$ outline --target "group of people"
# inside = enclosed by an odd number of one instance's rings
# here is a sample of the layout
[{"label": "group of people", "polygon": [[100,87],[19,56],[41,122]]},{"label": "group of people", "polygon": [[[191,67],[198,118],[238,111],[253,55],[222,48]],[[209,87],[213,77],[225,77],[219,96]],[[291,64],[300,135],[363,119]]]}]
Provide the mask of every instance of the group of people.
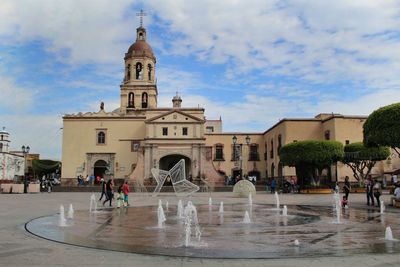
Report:
[{"label": "group of people", "polygon": [[[366,187],[367,205],[375,206],[380,207],[380,198],[382,194],[382,185],[380,181],[372,179],[370,175],[366,182]],[[342,207],[345,208],[348,206],[348,198],[351,188],[348,176],[345,176],[345,182],[343,188],[344,195],[342,201]],[[396,201],[400,201],[400,184],[397,180],[397,177],[391,181],[395,186],[394,195],[391,197],[390,204],[394,206]],[[338,185],[336,185],[335,190],[338,191]]]},{"label": "group of people", "polygon": [[99,176],[97,176],[95,177],[94,175],[88,176],[90,175],[86,175],[86,177],[81,176],[83,175],[78,175],[77,178],[77,184],[78,186],[83,185],[90,185],[99,184],[101,179],[103,179]]},{"label": "group of people", "polygon": [[106,183],[104,179],[101,179],[100,182],[102,188],[102,192],[99,201],[101,201],[104,195],[105,199],[103,202],[103,206],[108,202],[109,202],[109,206],[112,207],[112,200],[114,199],[116,203],[117,209],[124,205],[124,207],[129,206],[128,197],[128,195],[130,191],[128,183],[128,181],[126,181],[121,185],[118,187],[117,192],[114,192],[114,184],[112,179],[109,179]]}]

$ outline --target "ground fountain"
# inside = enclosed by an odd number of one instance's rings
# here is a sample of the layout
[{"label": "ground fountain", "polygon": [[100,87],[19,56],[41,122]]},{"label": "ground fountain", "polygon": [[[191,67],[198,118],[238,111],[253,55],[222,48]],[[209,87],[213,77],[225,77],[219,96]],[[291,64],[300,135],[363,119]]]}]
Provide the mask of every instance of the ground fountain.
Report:
[{"label": "ground fountain", "polygon": [[158,228],[163,228],[165,227],[164,224],[166,220],[165,214],[162,206],[162,202],[163,201],[159,200],[159,203],[157,211],[158,224]]},{"label": "ground fountain", "polygon": [[385,210],[385,205],[383,200],[381,200],[380,203],[380,214],[383,214]]},{"label": "ground fountain", "polygon": [[392,230],[390,226],[387,226],[385,232],[385,239],[390,241],[394,241]]},{"label": "ground fountain", "polygon": [[90,213],[98,211],[97,210],[97,203],[95,194],[92,194],[90,200],[90,204],[89,211]]},{"label": "ground fountain", "polygon": [[251,222],[248,211],[246,209],[245,214],[243,219],[243,223],[246,224],[250,224]]},{"label": "ground fountain", "polygon": [[[166,221],[165,203],[154,206],[154,200],[148,201],[148,205],[136,205],[127,207],[127,213],[120,213],[115,210],[106,210],[93,216],[88,210],[75,210],[73,223],[66,222],[69,227],[60,227],[63,212],[34,219],[26,224],[26,229],[36,235],[54,241],[96,248],[100,246],[106,249],[137,253],[190,257],[211,258],[283,258],[350,255],[364,253],[400,253],[400,243],[393,238],[400,234],[400,219],[397,214],[388,209],[383,216],[379,216],[379,210],[360,208],[355,205],[345,213],[346,223],[338,223],[337,218],[332,220],[332,205],[318,206],[302,204],[282,206],[280,210],[276,210],[274,198],[269,204],[253,203],[251,209],[246,201],[220,197],[222,213],[209,213],[208,204],[201,195],[196,201],[203,204],[194,206],[192,202],[188,203],[181,212],[176,212],[183,203],[169,207],[171,213],[183,216],[169,216]],[[103,236],[101,240],[94,240],[92,233]],[[328,195],[325,201],[331,203],[332,196]],[[384,223],[375,223],[382,218],[386,219]],[[336,199],[340,196],[335,196],[335,210],[337,205]],[[283,216],[289,211],[289,216]]]},{"label": "ground fountain", "polygon": [[280,204],[278,192],[275,191],[275,195],[276,207],[278,209],[280,209]]},{"label": "ground fountain", "polygon": [[179,218],[183,218],[183,205],[182,200],[180,200],[178,201],[177,212],[177,217]]},{"label": "ground fountain", "polygon": [[286,218],[287,214],[287,206],[285,205],[284,204],[282,212],[282,216],[285,216]]},{"label": "ground fountain", "polygon": [[65,217],[65,213],[64,206],[62,205],[60,205],[59,220],[59,224],[57,224],[61,227],[65,227],[67,226]]},{"label": "ground fountain", "polygon": [[72,203],[69,205],[69,209],[67,214],[67,218],[69,219],[73,219],[74,215],[74,211]]},{"label": "ground fountain", "polygon": [[334,204],[334,208],[336,215],[336,219],[335,223],[340,224],[341,222],[341,207],[340,198],[340,194],[336,192],[333,193]]},{"label": "ground fountain", "polygon": [[224,205],[222,201],[220,202],[219,213],[223,214],[224,212]]},{"label": "ground fountain", "polygon": [[184,219],[185,231],[185,247],[193,246],[194,245],[193,238],[194,237],[197,243],[200,243],[201,237],[201,233],[198,221],[197,213],[197,209],[196,208],[192,203],[190,200],[184,210],[184,215],[185,221]]}]

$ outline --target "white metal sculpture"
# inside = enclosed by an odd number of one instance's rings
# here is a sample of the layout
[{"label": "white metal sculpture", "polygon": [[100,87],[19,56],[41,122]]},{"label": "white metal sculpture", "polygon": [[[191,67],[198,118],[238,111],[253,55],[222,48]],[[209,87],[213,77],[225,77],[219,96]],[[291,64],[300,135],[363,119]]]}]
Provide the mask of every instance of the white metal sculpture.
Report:
[{"label": "white metal sculpture", "polygon": [[181,196],[185,196],[190,195],[199,190],[199,187],[186,179],[185,165],[185,161],[186,160],[182,159],[168,171],[157,169],[155,168],[151,169],[152,174],[156,181],[157,185],[153,193],[153,196],[156,196],[160,191],[166,180],[169,179],[171,180],[176,195]]}]

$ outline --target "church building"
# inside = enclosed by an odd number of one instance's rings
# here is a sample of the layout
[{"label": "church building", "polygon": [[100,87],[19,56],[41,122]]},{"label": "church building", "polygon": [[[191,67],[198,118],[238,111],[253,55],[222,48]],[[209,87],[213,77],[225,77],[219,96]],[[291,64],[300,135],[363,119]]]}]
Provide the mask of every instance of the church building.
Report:
[{"label": "church building", "polygon": [[[141,25],[136,32],[136,40],[129,48],[124,56],[125,66],[124,78],[120,87],[120,107],[113,111],[106,111],[106,106],[102,102],[98,112],[67,114],[63,117],[62,175],[62,184],[76,184],[76,175],[112,176],[117,179],[125,179],[145,181],[151,180],[151,168],[168,170],[181,159],[185,159],[186,178],[199,183],[206,181],[214,185],[223,185],[226,176],[248,175],[262,181],[275,177],[295,177],[295,169],[282,166],[279,159],[279,149],[285,144],[302,140],[337,140],[344,144],[362,141],[362,126],[367,118],[362,116],[345,116],[338,114],[320,114],[313,118],[282,119],[275,125],[261,133],[242,133],[236,132],[226,133],[222,131],[222,120],[206,120],[203,107],[182,107],[182,99],[178,94],[172,97],[171,107],[157,107],[158,90],[157,86],[156,57],[147,39],[146,29]],[[343,180],[346,175],[352,177],[351,169],[339,163],[333,167],[329,177],[330,181]],[[399,159],[389,161],[381,161],[372,172],[377,175],[396,168],[400,168]]]}]

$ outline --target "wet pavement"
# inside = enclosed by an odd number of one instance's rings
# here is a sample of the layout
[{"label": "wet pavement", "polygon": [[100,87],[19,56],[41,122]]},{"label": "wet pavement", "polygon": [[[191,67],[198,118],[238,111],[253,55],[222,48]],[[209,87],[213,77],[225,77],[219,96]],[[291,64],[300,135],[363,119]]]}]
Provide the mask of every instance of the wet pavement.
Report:
[{"label": "wet pavement", "polygon": [[[288,218],[279,217],[273,209],[275,201],[272,195],[259,192],[253,199],[253,209],[250,217],[255,222],[252,226],[242,224],[244,210],[248,210],[247,199],[234,198],[231,193],[212,193],[214,207],[210,217],[207,206],[209,193],[197,193],[192,200],[198,209],[202,233],[202,241],[208,246],[184,248],[179,233],[172,237],[152,228],[157,225],[156,214],[158,199],[145,198],[139,195],[130,194],[131,207],[127,210],[127,214],[116,209],[108,210],[94,215],[88,213],[90,193],[61,193],[26,195],[0,195],[0,266],[231,266],[399,266],[400,258],[398,242],[383,240],[386,225],[392,226],[394,238],[399,237],[399,209],[388,208],[387,212],[381,217],[378,208],[366,207],[364,194],[350,194],[350,209],[345,211],[341,224],[334,224],[332,201],[332,195],[297,195],[289,194],[281,196],[281,204],[288,205]],[[185,255],[195,252],[192,256],[197,257],[199,251],[204,251],[204,258],[151,255],[102,250],[59,243],[41,238],[27,232],[24,227],[25,223],[40,218],[37,222],[38,229],[46,228],[48,233],[64,238],[68,242],[92,242],[105,248],[113,244],[118,247],[129,247],[130,242],[142,234],[142,241],[149,235],[157,239],[156,246],[146,249],[151,253]],[[67,208],[70,202],[74,204],[75,218],[66,222],[73,225],[61,230],[57,225],[59,207],[61,203]],[[180,223],[174,219],[176,199],[172,194],[162,194],[161,199],[169,201],[166,233],[170,224],[171,232],[177,231]],[[222,223],[218,210],[219,201],[225,201],[225,211]],[[218,252],[234,259],[206,258]],[[248,259],[258,257],[258,251],[251,248],[258,247],[266,259]],[[145,247],[143,241],[138,244],[131,244],[131,248]],[[299,247],[292,245],[295,238],[301,242]],[[149,221],[153,223],[143,230],[141,226]],[[388,203],[389,196],[384,194],[383,199]],[[142,216],[137,216],[140,210],[144,211]],[[126,230],[126,224],[132,229]],[[225,244],[221,248],[218,244]]]},{"label": "wet pavement", "polygon": [[[157,228],[157,206],[145,206],[116,209],[102,209],[96,212],[82,211],[76,212],[74,218],[67,221],[67,227],[59,227],[59,214],[33,219],[26,226],[28,231],[43,238],[73,245],[109,250],[147,254],[204,258],[278,258],[299,257],[344,256],[360,253],[400,253],[400,242],[384,240],[386,226],[391,226],[394,236],[400,236],[400,221],[398,214],[388,213],[380,214],[379,210],[354,208],[342,210],[339,224],[333,206],[319,207],[307,205],[288,205],[288,216],[282,216],[282,211],[271,205],[237,203],[224,205],[224,213],[219,212],[219,205],[212,206],[201,204],[197,205],[199,225],[202,233],[200,241],[193,241],[187,248],[185,244],[185,221],[177,216],[177,203],[171,202],[167,211],[164,205],[167,220],[163,229]],[[243,224],[244,211],[249,211],[251,224]],[[193,198],[194,204],[202,202]],[[300,245],[294,245],[295,240],[299,241]]]}]

